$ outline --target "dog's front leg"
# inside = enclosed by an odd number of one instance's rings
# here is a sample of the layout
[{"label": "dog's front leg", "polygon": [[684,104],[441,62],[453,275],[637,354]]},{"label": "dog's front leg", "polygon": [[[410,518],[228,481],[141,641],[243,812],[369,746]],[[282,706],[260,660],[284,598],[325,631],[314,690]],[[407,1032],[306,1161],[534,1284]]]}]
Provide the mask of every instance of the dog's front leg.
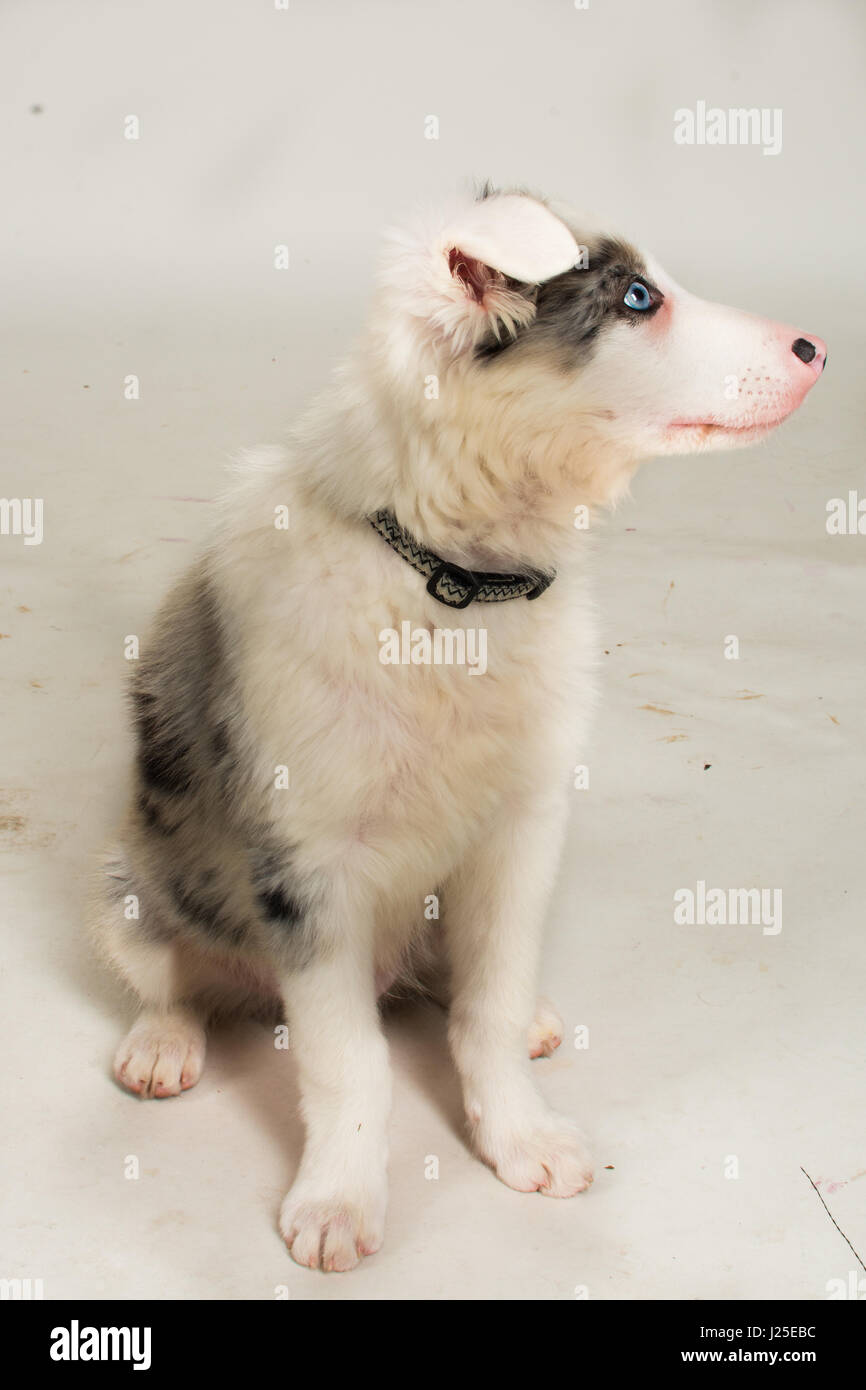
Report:
[{"label": "dog's front leg", "polygon": [[280,1230],[295,1261],[306,1266],[339,1272],[354,1267],[363,1255],[374,1253],[382,1243],[387,1195],[387,1132],[391,1087],[386,1041],[379,1025],[370,942],[355,939],[322,942],[319,958],[283,979],[282,988],[298,1070],[306,1141],[298,1173],[281,1209]]},{"label": "dog's front leg", "polygon": [[526,1052],[526,1035],[535,1007],[536,974],[543,920],[559,856],[565,821],[564,804],[547,800],[544,805],[522,811],[505,810],[447,885],[445,922],[452,975],[449,1039],[462,1081],[467,1114],[477,1149],[505,1183],[520,1191],[538,1190],[553,1196],[571,1196],[587,1187],[592,1179],[591,1164],[577,1129],[570,1121],[550,1110],[534,1088]]}]

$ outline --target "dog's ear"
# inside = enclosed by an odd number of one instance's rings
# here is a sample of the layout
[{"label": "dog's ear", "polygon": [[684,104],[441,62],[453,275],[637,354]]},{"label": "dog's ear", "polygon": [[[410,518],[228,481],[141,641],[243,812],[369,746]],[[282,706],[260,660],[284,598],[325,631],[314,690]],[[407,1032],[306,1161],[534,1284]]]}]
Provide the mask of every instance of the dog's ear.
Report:
[{"label": "dog's ear", "polygon": [[579,260],[579,247],[567,226],[543,204],[527,196],[513,195],[494,195],[483,199],[447,230],[446,238],[451,244],[449,248],[449,268],[465,285],[475,299],[483,292],[485,280],[497,274],[530,285],[536,285],[570,269]]},{"label": "dog's ear", "polygon": [[497,339],[512,336],[535,316],[535,288],[541,283],[569,270],[579,260],[580,250],[570,230],[543,203],[522,195],[495,195],[481,200],[447,227],[441,249],[451,281],[448,306],[439,316],[440,325],[450,328],[456,348],[474,345],[492,333]]},{"label": "dog's ear", "polygon": [[497,194],[468,205],[439,224],[437,231],[418,234],[392,233],[391,255],[386,265],[385,283],[398,293],[399,304],[415,319],[422,318],[453,354],[473,347],[492,335],[500,340],[514,335],[535,316],[536,286],[572,268],[580,259],[580,249],[565,223],[538,200],[519,194]]}]

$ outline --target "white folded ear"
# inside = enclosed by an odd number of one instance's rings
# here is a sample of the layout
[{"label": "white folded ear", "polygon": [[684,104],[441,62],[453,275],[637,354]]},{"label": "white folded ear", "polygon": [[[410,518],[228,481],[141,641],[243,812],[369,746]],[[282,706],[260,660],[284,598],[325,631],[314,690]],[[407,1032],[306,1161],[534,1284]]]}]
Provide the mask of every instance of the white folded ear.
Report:
[{"label": "white folded ear", "polygon": [[539,284],[573,267],[580,257],[579,248],[571,232],[545,205],[529,197],[517,195],[495,195],[478,202],[446,232],[446,237],[451,246],[470,258],[506,276],[528,284]]},{"label": "white folded ear", "polygon": [[442,220],[434,232],[393,232],[383,280],[394,296],[394,307],[408,313],[413,320],[424,319],[438,340],[453,353],[469,349],[493,335],[497,340],[513,336],[535,316],[535,287],[570,269],[580,260],[580,248],[564,222],[537,200],[520,194],[496,194],[470,204]]}]

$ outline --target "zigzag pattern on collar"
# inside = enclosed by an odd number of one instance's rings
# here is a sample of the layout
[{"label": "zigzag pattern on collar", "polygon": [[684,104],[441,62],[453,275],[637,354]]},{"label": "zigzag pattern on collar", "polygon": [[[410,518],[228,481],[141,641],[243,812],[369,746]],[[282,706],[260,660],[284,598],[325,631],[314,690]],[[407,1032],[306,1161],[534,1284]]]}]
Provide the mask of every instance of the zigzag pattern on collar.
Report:
[{"label": "zigzag pattern on collar", "polygon": [[427,593],[450,608],[463,609],[473,602],[500,602],[523,597],[531,600],[540,596],[553,581],[556,575],[537,572],[521,574],[506,574],[468,570],[447,562],[421,544],[407,531],[402,528],[389,510],[381,510],[368,518],[374,528],[399,555],[427,580]]}]

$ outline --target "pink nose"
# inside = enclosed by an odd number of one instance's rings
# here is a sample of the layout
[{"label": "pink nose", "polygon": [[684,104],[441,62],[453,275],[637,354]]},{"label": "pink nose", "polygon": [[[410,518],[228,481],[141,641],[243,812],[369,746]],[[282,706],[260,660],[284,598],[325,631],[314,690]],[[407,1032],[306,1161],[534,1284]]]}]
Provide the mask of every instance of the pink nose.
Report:
[{"label": "pink nose", "polygon": [[814,335],[808,338],[804,337],[797,337],[792,344],[792,351],[799,360],[812,368],[816,375],[820,375],[826,365],[827,357],[827,351],[826,344]]}]

